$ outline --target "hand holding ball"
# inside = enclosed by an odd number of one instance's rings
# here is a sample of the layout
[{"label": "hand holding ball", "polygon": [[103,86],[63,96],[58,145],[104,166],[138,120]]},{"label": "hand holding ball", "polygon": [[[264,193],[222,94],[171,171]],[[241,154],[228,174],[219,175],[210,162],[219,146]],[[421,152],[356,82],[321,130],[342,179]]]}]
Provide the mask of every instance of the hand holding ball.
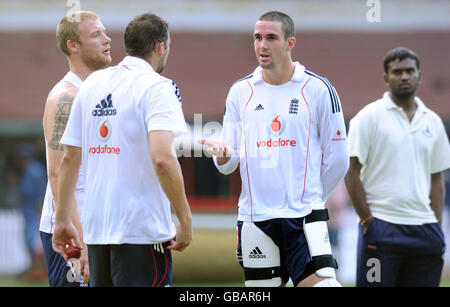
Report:
[{"label": "hand holding ball", "polygon": [[81,256],[81,251],[78,247],[74,246],[72,246],[66,245],[64,252],[68,257],[70,259],[74,258],[77,259]]}]

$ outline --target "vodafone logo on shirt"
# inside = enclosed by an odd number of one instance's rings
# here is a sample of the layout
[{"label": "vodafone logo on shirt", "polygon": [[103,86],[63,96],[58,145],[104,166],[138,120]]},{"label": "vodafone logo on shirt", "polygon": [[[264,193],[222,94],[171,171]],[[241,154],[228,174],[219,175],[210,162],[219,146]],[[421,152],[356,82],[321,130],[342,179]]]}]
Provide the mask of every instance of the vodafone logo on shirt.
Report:
[{"label": "vodafone logo on shirt", "polygon": [[95,147],[90,147],[88,153],[91,154],[115,154],[119,155],[120,153],[120,148],[116,147],[112,147],[105,144],[106,145],[99,145]]},{"label": "vodafone logo on shirt", "polygon": [[111,135],[111,129],[112,129],[110,124],[107,120],[103,120],[98,126],[97,133],[98,138],[102,141],[107,141]]},{"label": "vodafone logo on shirt", "polygon": [[277,135],[281,133],[284,129],[284,122],[282,118],[278,115],[271,121],[270,126],[270,127],[272,134],[277,134]]},{"label": "vodafone logo on shirt", "polygon": [[[106,142],[110,137],[112,132],[112,128],[110,124],[107,120],[102,120],[98,126],[96,132],[97,136],[102,142]],[[100,145],[92,147],[89,148],[89,154],[120,154],[120,148],[118,147],[111,147],[106,144],[104,145]]]},{"label": "vodafone logo on shirt", "polygon": [[[283,138],[279,137],[274,139],[273,138],[266,140],[261,140],[256,142],[258,148],[273,147],[294,147],[297,145],[295,140],[285,139],[281,139]],[[276,115],[272,120],[270,123],[270,135],[274,135],[277,136],[281,135],[285,127],[285,123],[283,119],[280,115]]]},{"label": "vodafone logo on shirt", "polygon": [[332,141],[345,141],[346,139],[347,138],[343,137],[343,133],[339,130],[337,130],[334,137],[333,136]]},{"label": "vodafone logo on shirt", "polygon": [[266,141],[257,141],[257,146],[258,148],[263,147],[294,147],[296,146],[296,142],[295,140],[285,139],[277,138],[279,139],[270,139]]}]

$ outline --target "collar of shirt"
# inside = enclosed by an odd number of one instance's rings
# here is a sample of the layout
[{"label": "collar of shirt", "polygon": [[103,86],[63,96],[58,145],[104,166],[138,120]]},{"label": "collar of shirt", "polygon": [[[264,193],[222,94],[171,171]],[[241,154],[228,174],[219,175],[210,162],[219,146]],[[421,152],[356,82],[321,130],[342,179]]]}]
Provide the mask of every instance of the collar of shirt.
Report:
[{"label": "collar of shirt", "polygon": [[[386,108],[389,109],[395,109],[402,110],[402,107],[398,106],[391,98],[391,95],[390,97],[389,92],[385,92],[383,96],[385,103]],[[423,113],[427,113],[427,108],[420,98],[416,96],[415,97],[415,101],[417,105],[417,111]]]},{"label": "collar of shirt", "polygon": [[83,81],[78,75],[71,71],[69,71],[66,76],[65,78],[67,78],[75,87],[80,88]]},{"label": "collar of shirt", "polygon": [[[294,62],[295,66],[295,68],[291,81],[300,82],[304,81],[305,75],[305,67],[298,62]],[[253,84],[254,85],[259,82],[264,82],[262,72],[263,72],[261,67],[259,65],[255,70],[253,74],[253,76],[250,80]]]},{"label": "collar of shirt", "polygon": [[119,64],[119,66],[124,66],[128,68],[140,68],[149,69],[152,71],[154,71],[151,65],[146,61],[140,58],[132,56],[126,56]]}]

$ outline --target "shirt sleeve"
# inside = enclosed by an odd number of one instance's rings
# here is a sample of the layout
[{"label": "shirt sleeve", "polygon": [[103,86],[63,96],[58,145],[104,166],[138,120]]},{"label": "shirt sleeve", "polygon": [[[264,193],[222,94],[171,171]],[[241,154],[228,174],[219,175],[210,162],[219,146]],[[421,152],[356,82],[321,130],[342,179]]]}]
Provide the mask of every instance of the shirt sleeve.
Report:
[{"label": "shirt sleeve", "polygon": [[232,148],[234,152],[234,154],[226,164],[220,165],[217,162],[217,157],[213,155],[213,160],[216,167],[221,174],[227,175],[235,171],[239,164],[240,148],[240,144],[242,136],[242,131],[241,122],[238,109],[237,101],[231,89],[227,97],[226,104],[223,121],[222,134],[221,141]]},{"label": "shirt sleeve", "polygon": [[82,93],[80,89],[72,105],[68,121],[63,135],[60,141],[61,144],[78,147],[82,147],[82,105],[81,101]]},{"label": "shirt sleeve", "polygon": [[174,86],[174,83],[169,80],[165,80],[155,84],[146,91],[143,96],[144,114],[148,132],[158,130],[172,131],[174,133],[174,137],[187,132],[186,124],[182,110],[180,96],[178,87]]},{"label": "shirt sleeve", "polygon": [[447,135],[445,131],[445,128],[440,117],[436,122],[436,128],[438,137],[436,139],[435,145],[433,149],[432,157],[431,162],[431,172],[432,174],[436,173],[441,172],[449,168],[450,168],[450,149],[449,140]]},{"label": "shirt sleeve", "polygon": [[323,192],[322,193],[322,200],[324,203],[344,177],[349,167],[349,161],[347,140],[345,123],[338,95],[332,85],[328,83],[328,90],[324,90],[319,96],[317,105],[318,107],[317,113],[318,117],[320,142],[322,151],[321,179]]},{"label": "shirt sleeve", "polygon": [[358,113],[354,118],[350,120],[349,127],[348,144],[349,142],[349,153],[350,157],[356,157],[362,165],[366,164],[369,154],[371,146],[370,147],[371,134],[373,130],[371,123],[371,120],[368,115],[367,108],[365,108]]}]

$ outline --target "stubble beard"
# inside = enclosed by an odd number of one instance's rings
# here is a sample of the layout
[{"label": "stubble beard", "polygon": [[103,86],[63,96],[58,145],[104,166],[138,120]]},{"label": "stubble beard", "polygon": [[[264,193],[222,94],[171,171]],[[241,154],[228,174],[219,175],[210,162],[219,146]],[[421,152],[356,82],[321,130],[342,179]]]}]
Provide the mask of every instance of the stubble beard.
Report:
[{"label": "stubble beard", "polygon": [[87,55],[82,57],[83,61],[86,64],[90,70],[94,71],[102,69],[106,67],[110,64],[111,60],[111,56],[99,55]]},{"label": "stubble beard", "polygon": [[416,88],[412,88],[411,90],[405,90],[403,91],[399,89],[391,89],[391,94],[395,97],[405,100],[415,96]]}]

